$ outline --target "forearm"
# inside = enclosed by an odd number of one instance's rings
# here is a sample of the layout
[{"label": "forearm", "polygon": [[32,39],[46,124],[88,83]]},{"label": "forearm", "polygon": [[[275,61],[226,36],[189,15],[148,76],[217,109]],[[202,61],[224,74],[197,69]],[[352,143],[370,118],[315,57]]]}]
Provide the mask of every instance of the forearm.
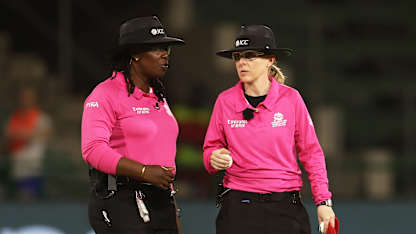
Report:
[{"label": "forearm", "polygon": [[121,157],[117,165],[116,170],[116,175],[133,177],[140,178],[142,174],[143,169],[144,167],[144,165],[136,161],[129,159],[125,157]]},{"label": "forearm", "polygon": [[158,165],[144,165],[140,163],[130,159],[123,157],[121,157],[117,165],[116,170],[116,175],[126,176],[151,183],[152,184],[163,189],[168,189],[170,185],[174,180],[175,176],[172,172],[173,168],[169,168]]},{"label": "forearm", "polygon": [[323,165],[319,166],[315,165],[316,166],[311,166],[307,164],[305,165],[304,166],[308,174],[308,178],[311,185],[311,187],[313,198],[316,204],[322,201],[326,200],[331,199],[332,195],[330,191],[329,192],[329,187],[327,173],[324,162]]}]

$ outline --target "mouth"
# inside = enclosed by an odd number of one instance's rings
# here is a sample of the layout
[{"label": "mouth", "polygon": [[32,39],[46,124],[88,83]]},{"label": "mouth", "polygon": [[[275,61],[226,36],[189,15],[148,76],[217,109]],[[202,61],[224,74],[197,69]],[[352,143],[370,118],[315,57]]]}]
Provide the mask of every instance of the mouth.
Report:
[{"label": "mouth", "polygon": [[168,70],[169,68],[169,64],[162,64],[161,67],[164,71]]}]

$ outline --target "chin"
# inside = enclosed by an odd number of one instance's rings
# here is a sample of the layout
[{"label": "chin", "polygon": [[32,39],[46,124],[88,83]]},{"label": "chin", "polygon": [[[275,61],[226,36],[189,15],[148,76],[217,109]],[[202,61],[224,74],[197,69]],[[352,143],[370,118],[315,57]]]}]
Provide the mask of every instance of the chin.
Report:
[{"label": "chin", "polygon": [[252,77],[244,75],[243,76],[239,76],[240,81],[244,83],[248,83],[252,82],[253,78],[252,80]]},{"label": "chin", "polygon": [[153,76],[156,78],[163,78],[161,77],[165,76],[166,72],[159,72],[161,73],[157,73]]}]

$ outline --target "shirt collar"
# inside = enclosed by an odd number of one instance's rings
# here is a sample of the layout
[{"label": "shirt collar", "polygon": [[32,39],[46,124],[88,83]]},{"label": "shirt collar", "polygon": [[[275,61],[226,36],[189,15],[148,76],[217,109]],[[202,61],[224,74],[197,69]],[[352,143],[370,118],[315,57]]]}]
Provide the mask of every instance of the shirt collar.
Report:
[{"label": "shirt collar", "polygon": [[[275,79],[271,77],[269,77],[270,82],[271,80],[271,85],[266,97],[265,100],[261,103],[258,106],[263,105],[266,109],[271,110],[273,109],[271,109],[273,105],[276,101],[278,97],[279,87],[279,85]],[[247,101],[244,95],[243,83],[240,81],[233,87],[235,88],[237,93],[236,106],[235,105],[236,109],[237,112],[241,112],[247,108],[253,109],[253,108]]]},{"label": "shirt collar", "polygon": [[[149,93],[146,93],[139,89],[140,88],[135,87],[133,93],[130,95],[139,100],[140,99],[143,97],[148,97],[157,98],[153,91],[153,90],[151,87]],[[126,93],[127,95],[127,86],[126,82],[124,78],[124,74],[121,72],[116,72],[115,77],[114,79],[122,86]],[[114,72],[113,75],[114,77]]]}]

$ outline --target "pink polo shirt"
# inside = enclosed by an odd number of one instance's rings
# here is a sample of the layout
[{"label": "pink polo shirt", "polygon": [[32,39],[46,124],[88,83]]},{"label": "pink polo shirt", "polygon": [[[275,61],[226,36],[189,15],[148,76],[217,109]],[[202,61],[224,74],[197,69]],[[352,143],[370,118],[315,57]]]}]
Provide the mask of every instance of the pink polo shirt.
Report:
[{"label": "pink polo shirt", "polygon": [[217,98],[206,135],[203,148],[204,166],[211,175],[217,172],[210,164],[210,155],[215,149],[225,148],[229,150],[233,160],[232,166],[227,169],[223,182],[225,187],[237,190],[262,193],[300,190],[302,186],[301,171],[297,162],[297,157],[307,171],[312,190],[314,202],[318,203],[331,198],[331,194],[328,189],[328,181],[324,155],[316,136],[312,121],[303,100],[298,91],[294,89],[280,84],[271,78],[272,84],[265,100],[257,106],[258,112],[254,112],[254,118],[248,121],[243,119],[242,113],[245,108],[254,108],[245,100],[242,82],[238,82],[236,86],[222,92]]},{"label": "pink polo shirt", "polygon": [[121,157],[126,157],[146,165],[160,165],[168,167],[175,167],[176,143],[178,132],[178,125],[166,101],[164,102],[159,102],[159,109],[154,107],[158,101],[154,93],[146,94],[136,87],[133,94],[129,96],[127,90],[125,81],[122,73],[118,73],[114,79],[108,79],[98,85],[87,98],[84,104],[84,108],[82,120],[82,139],[81,146],[83,159],[90,165],[97,169],[110,174],[115,174],[117,164]]}]

